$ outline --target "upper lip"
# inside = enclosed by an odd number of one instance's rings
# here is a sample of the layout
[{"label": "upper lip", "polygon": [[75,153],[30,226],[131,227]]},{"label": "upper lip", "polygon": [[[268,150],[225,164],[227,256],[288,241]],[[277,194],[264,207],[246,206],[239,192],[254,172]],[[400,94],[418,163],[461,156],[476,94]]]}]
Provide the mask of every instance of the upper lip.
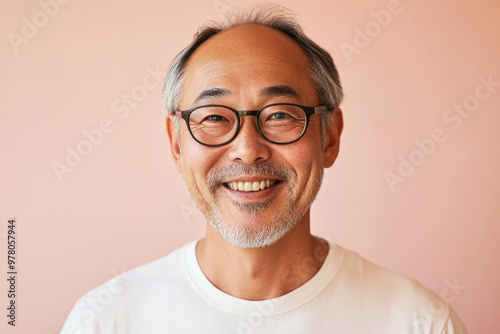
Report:
[{"label": "upper lip", "polygon": [[248,175],[244,175],[239,177],[234,177],[230,179],[224,181],[221,183],[237,182],[241,181],[242,182],[256,182],[264,180],[281,180],[278,178],[273,176],[267,175],[256,175],[250,176]]}]

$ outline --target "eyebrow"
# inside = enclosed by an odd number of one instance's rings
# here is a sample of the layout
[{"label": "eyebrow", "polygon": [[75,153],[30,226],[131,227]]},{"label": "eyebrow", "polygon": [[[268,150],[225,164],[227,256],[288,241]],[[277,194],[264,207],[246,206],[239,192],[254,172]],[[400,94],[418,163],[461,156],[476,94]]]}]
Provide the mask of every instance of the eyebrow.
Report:
[{"label": "eyebrow", "polygon": [[199,103],[203,101],[209,100],[212,98],[217,97],[221,97],[231,95],[231,92],[227,89],[225,88],[216,87],[212,88],[209,88],[202,91],[197,97],[194,102],[195,103]]},{"label": "eyebrow", "polygon": [[262,90],[261,89],[261,94],[267,97],[288,97],[296,99],[300,99],[300,97],[298,93],[291,87],[286,85],[280,85],[276,86],[273,86],[267,87]]},{"label": "eyebrow", "polygon": [[[270,86],[265,88],[261,90],[260,94],[266,97],[287,97],[296,99],[300,99],[299,95],[292,87],[285,85],[279,85],[275,86]],[[218,87],[204,89],[196,98],[194,102],[195,104],[206,101],[209,101],[213,98],[228,96],[233,94],[230,90],[225,88]]]}]

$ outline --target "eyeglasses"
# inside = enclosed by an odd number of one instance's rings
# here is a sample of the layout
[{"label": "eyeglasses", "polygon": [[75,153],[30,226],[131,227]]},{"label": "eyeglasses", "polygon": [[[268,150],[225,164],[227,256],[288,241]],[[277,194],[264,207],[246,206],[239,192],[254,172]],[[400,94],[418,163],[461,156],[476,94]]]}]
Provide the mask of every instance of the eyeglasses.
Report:
[{"label": "eyeglasses", "polygon": [[188,110],[176,112],[176,116],[185,120],[189,131],[194,139],[201,144],[213,147],[225,145],[234,139],[238,133],[241,116],[255,116],[257,120],[257,125],[259,133],[267,140],[272,143],[279,144],[289,144],[299,140],[306,132],[310,116],[314,114],[323,114],[330,111],[326,106],[308,107],[287,103],[277,103],[264,106],[260,110],[244,111],[238,111],[229,107],[221,105],[207,105],[195,107]]}]

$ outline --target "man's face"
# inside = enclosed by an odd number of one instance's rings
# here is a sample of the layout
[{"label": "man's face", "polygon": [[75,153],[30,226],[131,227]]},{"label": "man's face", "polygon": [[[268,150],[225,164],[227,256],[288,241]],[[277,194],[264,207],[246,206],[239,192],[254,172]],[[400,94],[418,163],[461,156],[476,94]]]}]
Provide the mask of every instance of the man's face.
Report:
[{"label": "man's face", "polygon": [[[309,218],[308,210],[320,187],[324,166],[329,167],[335,159],[340,131],[326,130],[325,146],[320,141],[320,117],[313,114],[306,132],[299,141],[285,145],[274,144],[267,141],[258,133],[255,116],[242,116],[239,133],[233,141],[220,147],[207,147],[195,141],[191,136],[184,120],[180,126],[180,152],[171,120],[169,124],[172,146],[178,170],[182,171],[185,184],[193,200],[213,227],[233,244],[244,247],[264,247],[277,241],[299,222]],[[245,25],[219,33],[200,46],[190,58],[184,73],[184,81],[180,104],[180,110],[208,104],[224,105],[239,110],[256,110],[273,103],[293,103],[306,106],[318,106],[319,99],[309,77],[310,62],[303,50],[288,36],[270,28],[253,25]]]}]

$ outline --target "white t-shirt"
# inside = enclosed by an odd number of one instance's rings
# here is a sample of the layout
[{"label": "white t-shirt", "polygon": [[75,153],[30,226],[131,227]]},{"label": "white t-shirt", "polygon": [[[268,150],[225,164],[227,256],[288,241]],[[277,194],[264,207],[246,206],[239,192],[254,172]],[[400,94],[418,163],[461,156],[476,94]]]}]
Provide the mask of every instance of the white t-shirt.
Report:
[{"label": "white t-shirt", "polygon": [[[218,290],[204,275],[197,261],[195,250],[196,242],[192,242],[165,257],[116,277],[80,298],[68,317],[60,334],[161,333],[215,333],[219,334],[280,333],[341,333],[393,333],[397,334],[418,333],[466,333],[465,327],[452,309],[436,295],[413,280],[391,272],[365,260],[355,253],[332,244],[323,265],[313,278],[295,290],[278,298],[262,301],[250,301],[237,298]],[[308,262],[297,264],[296,274],[308,269]]]}]

